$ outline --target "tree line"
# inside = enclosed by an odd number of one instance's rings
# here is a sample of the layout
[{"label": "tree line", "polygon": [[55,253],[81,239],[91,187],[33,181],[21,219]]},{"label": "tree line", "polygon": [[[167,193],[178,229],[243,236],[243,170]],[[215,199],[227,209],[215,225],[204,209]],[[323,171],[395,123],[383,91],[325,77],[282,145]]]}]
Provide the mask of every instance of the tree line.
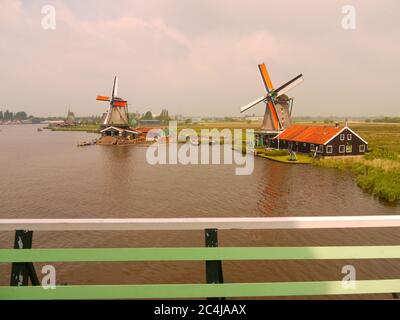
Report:
[{"label": "tree line", "polygon": [[4,112],[0,110],[0,121],[5,121],[22,120],[26,120],[28,117],[27,113],[23,111],[21,111],[14,113],[7,110]]},{"label": "tree line", "polygon": [[383,123],[400,123],[400,117],[383,117],[381,118],[371,119],[367,119],[366,122]]},{"label": "tree line", "polygon": [[171,119],[169,116],[168,110],[164,109],[163,109],[159,115],[155,117],[153,115],[151,111],[147,111],[145,114],[140,117],[140,120],[160,120],[161,123],[166,123]]}]

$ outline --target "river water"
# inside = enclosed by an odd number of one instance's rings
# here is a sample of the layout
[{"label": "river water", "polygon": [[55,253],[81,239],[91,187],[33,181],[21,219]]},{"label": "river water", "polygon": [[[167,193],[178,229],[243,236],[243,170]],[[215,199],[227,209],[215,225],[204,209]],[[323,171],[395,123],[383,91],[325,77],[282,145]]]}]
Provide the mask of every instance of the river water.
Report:
[{"label": "river water", "polygon": [[[151,165],[146,162],[146,148],[129,146],[100,146],[76,147],[77,142],[82,139],[96,137],[96,135],[80,132],[37,132],[37,125],[0,126],[0,218],[67,218],[200,217],[252,217],[334,215],[381,215],[400,214],[400,207],[381,202],[359,189],[350,173],[304,165],[285,165],[256,157],[254,172],[249,176],[235,176],[235,165]],[[356,266],[357,279],[400,278],[400,260],[369,260],[365,261],[349,261],[223,262],[225,282],[340,280],[345,276],[341,273],[342,266],[349,264]],[[78,284],[145,283],[204,283],[204,263],[197,262],[161,263],[92,263],[56,264],[58,283]],[[361,230],[221,231],[219,237],[221,246],[278,246],[381,245],[400,244],[400,229]],[[149,232],[37,232],[34,236],[34,247],[151,247],[170,246],[187,247],[204,245],[203,231]],[[13,241],[12,233],[2,233],[0,237],[0,248],[11,248]],[[8,284],[10,265],[0,265],[0,285]],[[40,271],[41,263],[35,266]]]}]

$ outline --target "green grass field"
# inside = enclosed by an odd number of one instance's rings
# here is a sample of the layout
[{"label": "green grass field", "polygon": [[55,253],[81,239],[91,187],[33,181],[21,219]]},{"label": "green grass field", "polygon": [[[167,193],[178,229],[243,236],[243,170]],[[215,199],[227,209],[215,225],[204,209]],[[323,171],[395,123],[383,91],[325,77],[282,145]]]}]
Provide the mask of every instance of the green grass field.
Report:
[{"label": "green grass field", "polygon": [[392,203],[400,201],[400,124],[385,124],[363,123],[349,123],[350,128],[367,140],[369,144],[369,151],[363,158],[341,159],[324,159],[314,162],[315,165],[351,171],[355,175],[357,183],[362,189],[380,198]]}]

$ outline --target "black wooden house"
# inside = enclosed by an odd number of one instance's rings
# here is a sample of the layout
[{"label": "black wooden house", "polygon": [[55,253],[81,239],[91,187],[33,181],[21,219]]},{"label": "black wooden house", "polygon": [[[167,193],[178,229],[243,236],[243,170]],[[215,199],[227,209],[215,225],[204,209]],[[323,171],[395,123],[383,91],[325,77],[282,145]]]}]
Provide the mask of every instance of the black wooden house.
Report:
[{"label": "black wooden house", "polygon": [[364,155],[368,148],[368,142],[347,126],[343,127],[335,126],[336,127],[319,126],[293,125],[285,130],[276,138],[272,141],[271,146],[275,148],[293,150],[291,151],[302,153],[314,153],[323,156],[345,156]]}]

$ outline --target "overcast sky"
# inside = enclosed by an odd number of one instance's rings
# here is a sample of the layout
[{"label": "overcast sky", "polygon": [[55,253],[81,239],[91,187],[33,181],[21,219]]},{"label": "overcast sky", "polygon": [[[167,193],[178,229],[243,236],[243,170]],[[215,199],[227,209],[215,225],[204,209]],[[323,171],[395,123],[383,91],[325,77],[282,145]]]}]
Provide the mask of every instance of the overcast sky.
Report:
[{"label": "overcast sky", "polygon": [[[265,62],[276,87],[300,73],[304,74],[305,82],[289,93],[295,97],[294,114],[317,116],[358,116],[399,115],[400,99],[399,89],[400,63],[400,1],[376,1],[320,1],[190,0],[129,1],[120,0],[108,1],[102,0],[36,1],[0,0],[0,110],[24,111],[38,116],[65,115],[69,106],[78,115],[102,114],[108,105],[95,100],[96,94],[110,95],[114,74],[119,76],[119,96],[128,100],[131,112],[152,110],[156,114],[164,107],[172,114],[199,115],[239,115],[239,108],[265,93],[257,66],[261,62]],[[42,5],[52,4],[56,10],[56,30],[42,29]],[[356,30],[342,29],[342,7],[348,3],[356,8]],[[263,114],[264,106],[253,107],[255,114]]]}]

